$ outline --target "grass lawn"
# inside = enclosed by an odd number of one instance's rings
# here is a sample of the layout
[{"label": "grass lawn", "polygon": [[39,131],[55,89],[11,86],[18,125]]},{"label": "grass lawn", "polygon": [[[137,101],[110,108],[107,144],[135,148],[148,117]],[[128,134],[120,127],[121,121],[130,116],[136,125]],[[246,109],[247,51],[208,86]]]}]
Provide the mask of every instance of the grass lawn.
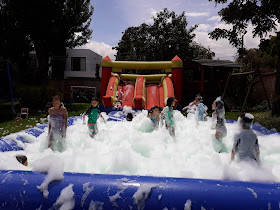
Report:
[{"label": "grass lawn", "polygon": [[[42,112],[38,112],[35,110],[30,109],[29,117],[28,119],[24,119],[21,121],[16,122],[16,120],[12,120],[3,122],[0,122],[0,137],[2,137],[11,134],[9,133],[14,133],[23,130],[36,126],[37,123],[42,123],[47,122],[47,117]],[[68,115],[69,117],[74,116],[78,116],[85,112],[90,105],[89,103],[79,103],[75,104],[72,104],[72,108],[68,110]],[[0,104],[0,114],[1,118],[9,119],[10,113],[10,106],[9,102],[4,104]]]}]

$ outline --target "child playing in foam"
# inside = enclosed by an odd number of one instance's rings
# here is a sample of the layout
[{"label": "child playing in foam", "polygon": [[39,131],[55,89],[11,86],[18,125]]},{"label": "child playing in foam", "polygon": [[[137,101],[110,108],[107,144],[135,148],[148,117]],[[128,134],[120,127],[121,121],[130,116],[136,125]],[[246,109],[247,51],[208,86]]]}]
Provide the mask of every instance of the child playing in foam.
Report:
[{"label": "child playing in foam", "polygon": [[162,113],[164,117],[165,121],[166,127],[168,130],[171,136],[175,136],[175,124],[173,114],[173,106],[177,105],[176,104],[175,99],[173,97],[169,97],[167,100],[167,102],[166,106],[163,110]]},{"label": "child playing in foam", "polygon": [[148,116],[151,120],[153,123],[153,128],[158,128],[160,119],[160,113],[159,115],[160,110],[158,106],[152,106],[148,115]]},{"label": "child playing in foam", "polygon": [[222,140],[227,134],[227,130],[225,124],[225,114],[224,103],[221,99],[221,97],[217,97],[217,99],[213,102],[212,107],[213,110],[216,110],[213,112],[213,116],[214,124],[212,128],[216,129],[215,136],[213,139],[213,141],[214,149],[218,152],[222,152],[222,151],[226,152],[227,150],[225,146],[222,142]]},{"label": "child playing in foam", "polygon": [[207,121],[207,108],[208,110],[207,106],[205,106],[202,102],[203,100],[201,96],[200,95],[196,96],[198,97],[199,102],[197,106],[197,120],[200,121]]},{"label": "child playing in foam", "polygon": [[239,118],[238,120],[241,126],[241,130],[234,136],[234,142],[231,156],[231,160],[234,160],[236,155],[238,160],[251,159],[255,160],[259,163],[260,162],[259,157],[260,154],[259,147],[258,139],[251,127],[253,123],[254,116],[252,114],[248,113],[243,113]]},{"label": "child playing in foam", "polygon": [[98,131],[97,122],[98,115],[102,117],[105,123],[105,120],[100,112],[98,105],[98,101],[97,98],[92,98],[91,105],[88,109],[83,115],[83,122],[85,125],[85,116],[88,115],[88,125],[89,133],[92,138],[96,135]]},{"label": "child playing in foam", "polygon": [[122,102],[121,98],[122,100],[122,96],[123,92],[122,94],[121,89],[119,93],[119,91],[116,92],[116,96],[114,106],[114,110],[122,110]]},{"label": "child playing in foam", "polygon": [[60,96],[56,95],[57,96],[53,96],[53,100],[52,101],[53,107],[49,108],[49,139],[48,147],[54,149],[52,150],[57,150],[61,152],[64,148],[64,138],[66,137],[67,121],[67,112],[66,108],[62,105]]},{"label": "child playing in foam", "polygon": [[188,110],[187,111],[187,113],[194,114],[196,114],[196,120],[199,121],[206,121],[207,113],[207,109],[208,109],[202,102],[203,100],[199,93],[197,96],[196,94],[195,100],[192,102],[187,106],[182,109],[182,111]]}]

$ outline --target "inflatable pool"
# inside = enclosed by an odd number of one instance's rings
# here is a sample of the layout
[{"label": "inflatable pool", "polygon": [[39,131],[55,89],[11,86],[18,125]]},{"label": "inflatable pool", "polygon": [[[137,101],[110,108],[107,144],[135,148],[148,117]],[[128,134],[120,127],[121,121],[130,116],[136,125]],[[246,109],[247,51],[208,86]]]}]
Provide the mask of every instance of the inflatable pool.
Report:
[{"label": "inflatable pool", "polygon": [[[46,174],[32,171],[0,171],[0,191],[1,195],[0,200],[0,204],[3,209],[50,209],[67,208],[63,205],[76,209],[278,209],[280,202],[280,183],[265,183],[234,181],[180,178],[159,177],[149,176],[131,176],[102,174],[74,173],[64,172],[62,181],[52,181],[48,187],[49,195],[46,199],[37,188],[43,181],[46,177]],[[16,141],[8,136],[0,139],[0,148],[2,152],[19,150],[23,149],[17,141],[25,143],[22,137],[18,134]],[[39,137],[47,126],[47,124],[43,124],[23,131],[34,136]],[[108,121],[124,121],[125,114],[121,112],[113,112],[108,115]],[[255,124],[253,128],[264,135],[276,133]],[[68,125],[71,125],[81,117],[73,117],[68,119]],[[227,124],[235,122],[227,120]],[[59,203],[57,198],[61,198]]]}]

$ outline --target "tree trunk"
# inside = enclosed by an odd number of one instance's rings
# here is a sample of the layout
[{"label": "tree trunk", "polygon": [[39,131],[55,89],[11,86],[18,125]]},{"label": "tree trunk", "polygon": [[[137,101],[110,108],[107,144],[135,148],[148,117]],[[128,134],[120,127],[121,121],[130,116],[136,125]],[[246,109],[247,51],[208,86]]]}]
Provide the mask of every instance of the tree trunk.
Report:
[{"label": "tree trunk", "polygon": [[[275,89],[273,101],[272,108],[272,116],[280,116],[280,49],[278,48],[278,54],[277,67],[276,74]],[[279,47],[280,44],[280,32],[277,32],[277,41]]]},{"label": "tree trunk", "polygon": [[56,49],[54,52],[52,63],[52,78],[55,79],[64,79],[64,73],[66,65],[66,49],[63,45],[62,47]]},{"label": "tree trunk", "polygon": [[38,62],[38,67],[37,80],[37,84],[46,85],[48,84],[48,79],[49,61],[49,54],[47,46],[43,43],[43,41],[38,40],[38,41],[33,40],[34,42],[34,46],[36,51],[36,55]]}]

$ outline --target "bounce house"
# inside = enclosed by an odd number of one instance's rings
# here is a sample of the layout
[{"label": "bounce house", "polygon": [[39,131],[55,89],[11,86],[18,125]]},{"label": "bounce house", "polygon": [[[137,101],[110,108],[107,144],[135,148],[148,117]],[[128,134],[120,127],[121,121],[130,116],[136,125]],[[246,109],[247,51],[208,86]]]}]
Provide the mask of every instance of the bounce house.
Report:
[{"label": "bounce house", "polygon": [[[101,62],[102,71],[101,90],[101,100],[106,109],[109,110],[113,107],[116,101],[117,93],[122,93],[122,106],[128,106],[137,109],[149,109],[154,105],[164,107],[168,97],[175,97],[179,104],[181,103],[182,87],[182,61],[177,55],[171,61],[157,62],[122,61],[111,61],[107,55]],[[165,70],[165,74],[138,75],[134,74],[122,74],[123,69],[151,70]]]}]

